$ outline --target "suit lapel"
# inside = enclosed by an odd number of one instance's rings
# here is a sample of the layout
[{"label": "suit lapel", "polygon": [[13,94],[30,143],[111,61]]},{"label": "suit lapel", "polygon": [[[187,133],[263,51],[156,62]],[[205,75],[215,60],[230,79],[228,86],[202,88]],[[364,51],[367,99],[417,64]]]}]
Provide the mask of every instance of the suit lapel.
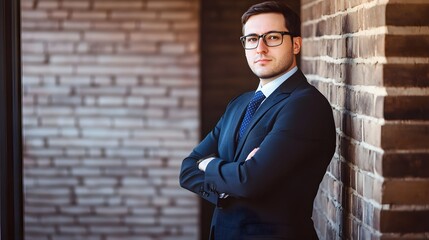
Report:
[{"label": "suit lapel", "polygon": [[238,104],[238,106],[235,110],[233,116],[232,116],[229,129],[233,130],[229,135],[229,139],[228,141],[230,142],[232,146],[229,150],[228,159],[233,159],[234,155],[235,152],[236,154],[236,147],[237,145],[236,140],[237,132],[240,127],[242,118],[247,108],[247,106],[251,99],[253,95],[253,92],[249,92],[244,95],[240,100],[240,104]]},{"label": "suit lapel", "polygon": [[[280,102],[288,97],[296,88],[299,84],[306,81],[305,77],[299,69],[295,74],[294,74],[282,84],[263,102],[258,110],[256,111],[243,136],[237,144],[237,148],[235,152],[234,161],[237,161],[242,149],[245,142],[249,133],[259,121],[263,117],[267,111]],[[241,117],[247,106],[247,104],[239,116],[238,114],[238,121],[242,118]],[[237,122],[237,129],[236,127],[235,136],[237,130],[240,126],[241,122]]]}]

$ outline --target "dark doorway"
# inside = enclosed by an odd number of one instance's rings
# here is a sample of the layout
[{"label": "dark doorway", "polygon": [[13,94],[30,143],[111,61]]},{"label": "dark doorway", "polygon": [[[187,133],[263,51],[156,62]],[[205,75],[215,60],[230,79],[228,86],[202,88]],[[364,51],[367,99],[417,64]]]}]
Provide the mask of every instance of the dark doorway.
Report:
[{"label": "dark doorway", "polygon": [[7,240],[11,239],[16,240],[23,239],[23,209],[22,200],[23,196],[22,189],[22,148],[21,125],[21,77],[20,44],[20,7],[19,0],[1,0],[0,3],[0,195],[0,202],[1,208],[0,212],[1,240]]},{"label": "dark doorway", "polygon": [[[242,34],[241,29],[241,15],[252,5],[263,1],[249,0],[239,0],[235,1],[225,0],[212,1],[210,0],[201,0],[201,7],[201,79],[201,137],[204,137],[214,126],[219,119],[227,104],[232,98],[245,91],[256,89],[258,85],[258,78],[254,76],[247,64],[239,38]],[[201,226],[200,233],[200,238],[203,240],[208,239],[210,222],[213,209],[213,205],[201,200],[200,222]],[[299,14],[300,12],[300,0],[290,0],[286,3]]]}]

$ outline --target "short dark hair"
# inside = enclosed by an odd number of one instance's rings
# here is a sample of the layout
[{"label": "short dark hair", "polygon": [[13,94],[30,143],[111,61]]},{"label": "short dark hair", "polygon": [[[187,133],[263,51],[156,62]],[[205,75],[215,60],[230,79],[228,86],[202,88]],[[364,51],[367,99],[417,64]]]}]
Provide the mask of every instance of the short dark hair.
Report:
[{"label": "short dark hair", "polygon": [[243,14],[241,19],[242,21],[242,25],[244,26],[250,17],[256,15],[264,13],[279,13],[283,15],[285,20],[286,27],[289,31],[293,37],[301,36],[301,23],[300,18],[286,3],[279,1],[266,1],[252,6]]}]

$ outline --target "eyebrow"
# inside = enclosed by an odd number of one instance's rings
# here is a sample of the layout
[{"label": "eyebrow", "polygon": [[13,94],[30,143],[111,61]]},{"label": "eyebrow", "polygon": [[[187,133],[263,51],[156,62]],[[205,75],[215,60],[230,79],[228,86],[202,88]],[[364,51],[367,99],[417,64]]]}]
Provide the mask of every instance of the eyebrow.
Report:
[{"label": "eyebrow", "polygon": [[255,35],[259,36],[265,34],[275,32],[290,32],[287,30],[271,30],[269,31],[261,34],[253,33],[246,34],[243,36],[248,36]]}]

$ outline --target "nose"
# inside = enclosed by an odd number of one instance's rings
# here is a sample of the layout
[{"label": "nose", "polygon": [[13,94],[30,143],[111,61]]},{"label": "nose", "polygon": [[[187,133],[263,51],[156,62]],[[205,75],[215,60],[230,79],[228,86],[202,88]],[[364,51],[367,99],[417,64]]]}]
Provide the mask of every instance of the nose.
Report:
[{"label": "nose", "polygon": [[258,39],[259,42],[257,47],[256,50],[257,53],[264,53],[268,51],[268,48],[264,41],[262,37]]}]

